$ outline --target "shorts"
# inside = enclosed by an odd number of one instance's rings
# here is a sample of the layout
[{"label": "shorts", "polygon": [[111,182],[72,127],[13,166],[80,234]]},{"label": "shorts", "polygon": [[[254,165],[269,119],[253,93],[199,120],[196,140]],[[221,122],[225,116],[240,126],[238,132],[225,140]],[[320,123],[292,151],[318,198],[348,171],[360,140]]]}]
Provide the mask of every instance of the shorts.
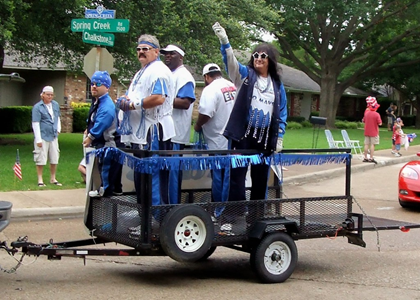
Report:
[{"label": "shorts", "polygon": [[79,164],[80,165],[81,165],[86,168],[86,160],[84,156],[83,158]]},{"label": "shorts", "polygon": [[395,147],[396,150],[399,151],[400,151],[401,147],[401,144],[396,144]]},{"label": "shorts", "polygon": [[372,137],[368,136],[365,136],[364,144],[369,145],[378,145],[379,143],[379,136]]},{"label": "shorts", "polygon": [[42,147],[38,147],[34,141],[34,162],[38,165],[46,165],[48,159],[50,164],[58,164],[59,158],[59,152],[60,152],[57,138],[56,137],[53,141],[49,142],[42,140]]},{"label": "shorts", "polygon": [[387,117],[388,124],[394,125],[393,124],[393,117]]}]

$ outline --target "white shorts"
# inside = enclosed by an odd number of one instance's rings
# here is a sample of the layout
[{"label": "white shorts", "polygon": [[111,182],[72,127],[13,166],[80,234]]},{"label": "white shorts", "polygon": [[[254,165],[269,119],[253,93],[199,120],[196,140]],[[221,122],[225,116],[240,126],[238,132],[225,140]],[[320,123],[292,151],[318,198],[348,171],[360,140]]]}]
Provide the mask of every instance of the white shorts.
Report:
[{"label": "white shorts", "polygon": [[53,141],[49,142],[42,140],[42,147],[38,147],[34,141],[34,160],[37,166],[38,165],[46,165],[47,161],[47,159],[49,160],[50,164],[58,164],[59,158],[59,152],[60,152],[57,138],[56,137]]}]

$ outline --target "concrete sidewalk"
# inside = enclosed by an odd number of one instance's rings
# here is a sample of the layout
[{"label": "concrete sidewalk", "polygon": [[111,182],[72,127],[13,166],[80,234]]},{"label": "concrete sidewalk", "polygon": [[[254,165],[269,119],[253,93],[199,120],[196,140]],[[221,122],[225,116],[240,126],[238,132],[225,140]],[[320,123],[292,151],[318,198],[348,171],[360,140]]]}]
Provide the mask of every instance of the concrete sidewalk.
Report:
[{"label": "concrete sidewalk", "polygon": [[[73,189],[70,190],[21,191],[5,192],[0,192],[0,200],[12,202],[13,206],[12,211],[12,218],[16,220],[29,220],[40,219],[63,218],[80,217],[84,214],[86,198],[86,189]],[[342,164],[324,164],[317,166],[311,166],[293,165],[288,167],[283,173],[285,185],[294,185],[309,182],[317,181],[337,176],[343,175],[345,166]],[[413,160],[419,159],[416,154],[420,151],[420,146],[413,146],[406,150],[401,150],[402,156],[397,158],[391,153],[390,149],[384,150],[376,151],[374,156],[378,164],[362,162],[360,158],[354,157],[352,160],[352,174],[359,172],[394,164],[404,163]]]}]

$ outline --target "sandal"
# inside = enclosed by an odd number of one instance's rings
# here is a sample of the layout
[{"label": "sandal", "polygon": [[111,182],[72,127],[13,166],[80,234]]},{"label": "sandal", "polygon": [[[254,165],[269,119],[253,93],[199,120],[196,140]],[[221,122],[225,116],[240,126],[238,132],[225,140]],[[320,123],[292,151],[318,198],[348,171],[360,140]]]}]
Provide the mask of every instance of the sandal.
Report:
[{"label": "sandal", "polygon": [[369,159],[369,162],[377,164],[377,161],[376,160],[372,158],[373,159]]},{"label": "sandal", "polygon": [[370,160],[366,158],[365,159],[364,157],[363,162],[370,162]]},{"label": "sandal", "polygon": [[50,183],[53,184],[57,186],[62,186],[62,184],[57,181],[53,182]]},{"label": "sandal", "polygon": [[38,183],[38,187],[45,187],[47,186],[43,183]]}]

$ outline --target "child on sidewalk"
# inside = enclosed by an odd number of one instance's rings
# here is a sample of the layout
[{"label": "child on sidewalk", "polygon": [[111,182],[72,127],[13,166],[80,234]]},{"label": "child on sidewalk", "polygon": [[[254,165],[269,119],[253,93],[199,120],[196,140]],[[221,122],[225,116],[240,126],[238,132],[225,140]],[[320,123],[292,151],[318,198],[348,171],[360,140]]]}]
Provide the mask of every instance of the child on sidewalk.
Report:
[{"label": "child on sidewalk", "polygon": [[395,128],[392,139],[395,141],[395,147],[394,156],[399,157],[401,156],[400,152],[399,152],[401,148],[401,141],[404,135],[401,129],[401,125],[396,124],[394,127]]},{"label": "child on sidewalk", "polygon": [[[403,125],[404,127],[404,124],[401,118],[397,118],[394,123],[393,127],[392,128],[393,133],[392,140],[392,146],[391,153],[395,155],[395,156],[402,156],[400,155],[396,155],[399,152],[397,151],[396,150],[394,136],[397,124],[398,125],[399,125],[401,129]],[[402,128],[401,130],[401,134],[403,134]],[[400,144],[402,144],[401,142]]]}]

